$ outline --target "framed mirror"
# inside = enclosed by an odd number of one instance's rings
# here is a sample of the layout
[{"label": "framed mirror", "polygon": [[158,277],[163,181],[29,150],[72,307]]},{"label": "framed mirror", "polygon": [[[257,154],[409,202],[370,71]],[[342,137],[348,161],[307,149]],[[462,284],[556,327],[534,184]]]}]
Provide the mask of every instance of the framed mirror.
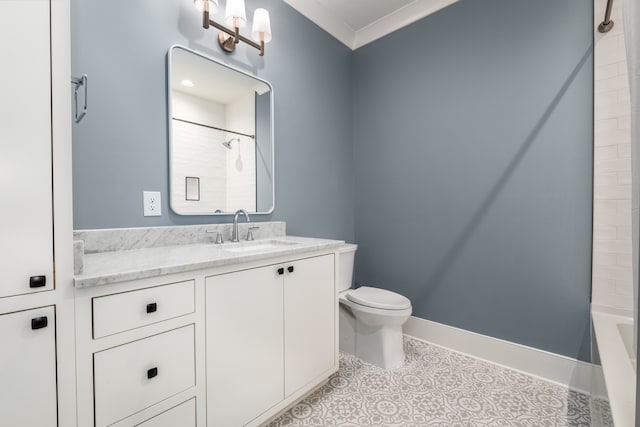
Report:
[{"label": "framed mirror", "polygon": [[239,209],[244,209],[251,213],[271,213],[274,208],[274,159],[273,90],[268,82],[228,66],[187,48],[175,45],[171,47],[168,54],[168,92],[170,179],[170,203],[173,211],[182,215],[198,215],[233,214]]}]

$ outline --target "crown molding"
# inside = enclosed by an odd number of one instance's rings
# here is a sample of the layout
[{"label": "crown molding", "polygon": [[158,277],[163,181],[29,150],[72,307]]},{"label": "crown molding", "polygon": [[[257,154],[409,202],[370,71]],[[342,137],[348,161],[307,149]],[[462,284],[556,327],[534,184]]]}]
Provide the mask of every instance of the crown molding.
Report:
[{"label": "crown molding", "polygon": [[314,0],[283,0],[288,4],[303,15],[348,47],[353,50],[355,43],[355,32],[343,21]]},{"label": "crown molding", "polygon": [[329,11],[314,0],[285,0],[285,2],[351,49],[354,50],[438,11],[459,0],[417,0],[399,9],[356,31],[352,28],[339,17]]},{"label": "crown molding", "polygon": [[409,25],[454,3],[459,0],[417,0],[389,14],[355,32],[354,35],[354,44],[350,47],[354,50],[391,33],[399,29]]}]

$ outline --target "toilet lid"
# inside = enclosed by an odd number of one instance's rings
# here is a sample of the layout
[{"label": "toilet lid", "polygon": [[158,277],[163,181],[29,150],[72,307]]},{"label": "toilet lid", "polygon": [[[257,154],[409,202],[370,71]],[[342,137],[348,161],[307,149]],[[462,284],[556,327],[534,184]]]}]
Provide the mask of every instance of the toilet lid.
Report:
[{"label": "toilet lid", "polygon": [[374,308],[397,310],[405,309],[411,307],[410,299],[394,292],[377,288],[363,286],[353,290],[349,290],[346,295],[347,299],[355,303],[369,307]]}]

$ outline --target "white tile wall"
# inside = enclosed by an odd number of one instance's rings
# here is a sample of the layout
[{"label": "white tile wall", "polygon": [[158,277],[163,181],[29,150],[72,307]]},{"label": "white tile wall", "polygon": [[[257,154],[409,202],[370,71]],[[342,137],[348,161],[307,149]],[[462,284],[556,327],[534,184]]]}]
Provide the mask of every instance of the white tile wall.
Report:
[{"label": "white tile wall", "polygon": [[[599,305],[632,310],[633,299],[631,255],[631,197],[630,110],[629,91],[621,5],[617,1],[612,9],[613,29],[605,35],[595,31],[594,82],[594,180],[593,280],[592,302]],[[607,0],[594,0],[595,29],[602,19]]]},{"label": "white tile wall", "polygon": [[[173,149],[171,170],[172,188],[172,209],[184,214],[208,214],[216,211],[233,212],[242,208],[251,212],[256,210],[256,172],[255,143],[251,138],[176,121],[172,121],[172,139]],[[251,92],[231,104],[221,104],[173,90],[173,113],[175,117],[248,134],[255,134],[255,94]],[[200,178],[200,201],[189,201],[185,199],[185,176]],[[221,143],[233,138],[241,138],[240,142],[234,140],[229,151]]]},{"label": "white tile wall", "polygon": [[[233,212],[239,209],[244,209],[250,212],[256,211],[256,149],[254,140],[247,137],[229,134],[230,137],[239,137],[241,141],[233,143],[232,150],[227,150],[227,210]],[[249,92],[226,106],[226,128],[255,136],[255,92]]]},{"label": "white tile wall", "polygon": [[[225,137],[225,133],[220,131],[177,121],[173,121],[172,138],[173,149],[171,169],[172,191],[171,205],[173,209],[182,214],[200,214],[211,213],[218,209],[225,210],[226,206],[226,162],[227,150],[221,144]],[[226,122],[224,105],[216,103],[200,98],[173,91],[173,116],[195,122],[224,128]],[[196,177],[200,179],[200,201],[188,201],[185,197],[185,176]]]}]

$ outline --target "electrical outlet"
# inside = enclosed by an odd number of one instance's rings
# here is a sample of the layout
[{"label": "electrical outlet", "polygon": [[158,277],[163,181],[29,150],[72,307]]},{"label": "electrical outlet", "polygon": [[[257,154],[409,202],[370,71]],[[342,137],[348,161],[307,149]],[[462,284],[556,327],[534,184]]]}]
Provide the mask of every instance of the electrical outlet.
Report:
[{"label": "electrical outlet", "polygon": [[143,214],[145,217],[150,216],[161,216],[161,192],[157,191],[143,191]]}]

